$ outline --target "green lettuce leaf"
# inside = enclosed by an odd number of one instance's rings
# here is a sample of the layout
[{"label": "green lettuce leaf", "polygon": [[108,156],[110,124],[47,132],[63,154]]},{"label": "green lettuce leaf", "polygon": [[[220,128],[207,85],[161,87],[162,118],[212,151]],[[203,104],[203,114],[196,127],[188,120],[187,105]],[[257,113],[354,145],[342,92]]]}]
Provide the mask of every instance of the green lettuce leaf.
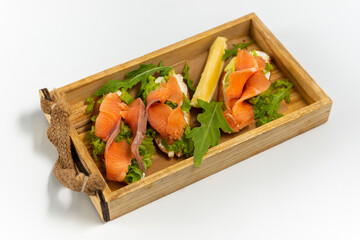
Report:
[{"label": "green lettuce leaf", "polygon": [[134,98],[123,88],[122,87],[121,92],[120,99],[128,105],[130,105],[134,100]]},{"label": "green lettuce leaf", "polygon": [[101,98],[100,97],[98,101],[97,99],[97,103],[100,104],[101,104],[104,99],[106,95],[104,94]]},{"label": "green lettuce leaf", "polygon": [[139,93],[144,103],[146,104],[147,97],[150,92],[155,90],[159,88],[160,88],[160,83],[156,83],[155,80],[155,78],[150,75],[149,78],[148,83],[146,85],[142,86],[142,88]]},{"label": "green lettuce leaf", "polygon": [[165,147],[168,152],[174,151],[175,153],[178,152],[183,152],[187,158],[193,155],[194,148],[194,144],[192,139],[187,137],[191,131],[190,128],[189,124],[185,129],[182,138],[182,140],[175,140],[173,144],[168,144],[166,140],[167,139],[163,139],[161,143]]},{"label": "green lettuce leaf", "polygon": [[251,53],[253,56],[257,57],[258,55],[256,51],[257,50],[252,50]]},{"label": "green lettuce leaf", "polygon": [[282,80],[278,80],[271,84],[268,90],[248,100],[250,104],[252,104],[254,108],[254,118],[256,121],[256,126],[260,126],[272,121],[284,115],[277,112],[280,106],[280,103],[284,98],[286,103],[290,103],[290,92],[293,85],[289,81],[285,79],[280,79]]},{"label": "green lettuce leaf", "polygon": [[225,61],[226,60],[232,56],[236,56],[239,48],[242,49],[246,48],[247,47],[253,43],[255,41],[251,40],[250,42],[246,43],[233,44],[233,49],[228,50],[226,49],[225,48],[225,53],[223,54],[222,59],[223,60]]},{"label": "green lettuce leaf", "polygon": [[[152,164],[153,157],[155,154],[156,150],[153,143],[153,138],[156,134],[156,133],[152,128],[148,128],[145,134],[145,137],[141,144],[139,148],[139,152],[143,159],[142,159],[144,163],[146,169],[148,169]],[[136,160],[134,159],[133,158],[131,165],[129,165],[129,169],[124,181],[128,183],[132,183],[137,181],[141,179],[143,175],[143,173],[139,168]]]},{"label": "green lettuce leaf", "polygon": [[93,98],[89,97],[88,97],[86,101],[88,105],[87,106],[86,110],[85,111],[86,114],[90,114],[93,110],[94,106],[95,103]]},{"label": "green lettuce leaf", "polygon": [[132,138],[132,132],[130,127],[123,121],[121,121],[120,130],[119,134],[116,136],[114,140],[116,143],[120,141],[125,141],[130,144],[131,144]]},{"label": "green lettuce leaf", "polygon": [[129,165],[127,174],[124,180],[124,182],[129,183],[129,184],[137,181],[141,179],[143,175],[142,169],[141,171],[139,168],[136,159],[132,159],[131,164],[132,165]]},{"label": "green lettuce leaf", "polygon": [[194,166],[199,167],[203,158],[203,157],[210,147],[216,146],[219,142],[220,138],[220,128],[226,132],[233,132],[231,128],[227,122],[223,114],[222,108],[223,102],[215,102],[213,101],[209,103],[205,101],[198,99],[198,103],[201,108],[203,108],[204,112],[198,115],[197,119],[201,124],[201,126],[193,128],[186,138],[191,138],[194,143]]},{"label": "green lettuce leaf", "polygon": [[93,153],[93,158],[97,160],[99,156],[103,154],[105,150],[106,142],[99,138],[95,135],[95,126],[92,126],[91,129],[91,131],[87,134],[86,139],[87,140],[89,141],[92,147]]},{"label": "green lettuce leaf", "polygon": [[94,114],[91,118],[92,123],[93,122],[97,122],[96,121],[97,116],[95,115]]}]

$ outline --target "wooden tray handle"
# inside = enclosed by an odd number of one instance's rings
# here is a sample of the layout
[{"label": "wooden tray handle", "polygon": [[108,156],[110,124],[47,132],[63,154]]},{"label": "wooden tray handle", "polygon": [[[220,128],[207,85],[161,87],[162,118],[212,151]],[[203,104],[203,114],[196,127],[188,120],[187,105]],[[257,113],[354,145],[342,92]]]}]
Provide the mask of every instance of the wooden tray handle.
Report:
[{"label": "wooden tray handle", "polygon": [[66,187],[74,191],[80,192],[84,192],[89,195],[93,196],[98,192],[102,192],[106,184],[98,174],[90,174],[83,165],[79,158],[69,133],[70,129],[70,123],[69,118],[70,112],[70,108],[64,99],[64,96],[55,89],[51,94],[46,88],[40,90],[40,95],[41,107],[44,113],[48,114],[50,125],[47,131],[47,138],[53,143],[57,150],[59,155],[54,168],[54,175],[59,182]]}]

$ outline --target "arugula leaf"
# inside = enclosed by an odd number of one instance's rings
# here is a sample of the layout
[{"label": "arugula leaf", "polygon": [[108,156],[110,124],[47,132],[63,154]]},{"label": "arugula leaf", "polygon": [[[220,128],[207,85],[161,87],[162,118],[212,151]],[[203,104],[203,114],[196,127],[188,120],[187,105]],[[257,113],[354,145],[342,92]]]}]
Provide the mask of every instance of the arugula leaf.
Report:
[{"label": "arugula leaf", "polygon": [[203,108],[204,112],[198,115],[197,119],[201,124],[201,126],[193,128],[190,133],[185,137],[193,139],[194,145],[194,166],[199,167],[203,158],[203,157],[210,147],[216,146],[219,142],[220,138],[220,128],[226,132],[233,132],[231,128],[227,122],[223,114],[222,107],[223,102],[215,102],[213,101],[209,103],[205,101],[198,99],[198,105]]},{"label": "arugula leaf", "polygon": [[130,105],[134,100],[132,96],[123,88],[122,87],[121,92],[120,99],[128,105]]},{"label": "arugula leaf", "polygon": [[99,138],[95,135],[95,126],[93,126],[92,125],[91,130],[86,136],[86,139],[89,141],[92,146],[93,154],[94,159],[97,160],[99,155],[101,155],[103,154],[105,150],[106,142]]},{"label": "arugula leaf", "polygon": [[184,100],[181,106],[181,110],[187,112],[189,112],[191,108],[192,107],[191,102],[187,97],[187,96],[184,95],[186,94],[183,94],[184,98]]},{"label": "arugula leaf", "polygon": [[290,91],[293,86],[287,79],[281,79],[283,80],[278,80],[271,84],[268,90],[248,100],[250,104],[254,105],[254,111],[256,123],[257,126],[260,126],[272,121],[284,115],[277,112],[280,106],[280,102],[284,99],[288,104],[290,101]]},{"label": "arugula leaf", "polygon": [[[164,76],[164,77],[169,75],[169,71],[172,69],[165,69],[167,70],[162,70],[159,72],[160,76]],[[160,61],[159,66],[160,67],[164,66],[162,61]]]},{"label": "arugula leaf", "polygon": [[233,49],[229,50],[225,49],[225,52],[222,57],[222,60],[226,60],[230,57],[232,56],[236,56],[237,54],[238,48],[243,49],[247,47],[253,43],[255,41],[251,40],[250,42],[246,43],[233,44]]},{"label": "arugula leaf", "polygon": [[[148,80],[148,76],[155,73],[155,72],[169,70],[173,67],[167,66],[157,67],[153,65],[144,65],[142,64],[139,69],[131,72],[127,74],[128,78],[122,81],[115,80],[111,80],[107,83],[93,95],[98,96],[105,94],[109,92],[115,92],[121,88],[123,88],[127,90],[131,88],[140,82],[142,83],[142,87],[145,86]],[[146,66],[151,66],[149,67],[144,67]]]},{"label": "arugula leaf", "polygon": [[88,97],[86,101],[88,105],[85,111],[86,114],[90,114],[93,110],[94,106],[95,103],[93,98],[89,97]]},{"label": "arugula leaf", "polygon": [[157,67],[153,64],[148,64],[150,65],[144,64],[140,64],[140,65],[139,69],[133,71],[126,74],[125,77],[127,78],[131,78],[144,72],[154,68]]},{"label": "arugula leaf", "polygon": [[183,71],[183,75],[184,81],[185,79],[188,87],[190,97],[192,97],[196,89],[193,85],[193,80],[190,79],[189,74],[188,72],[190,68],[188,66],[188,61],[186,61]]}]

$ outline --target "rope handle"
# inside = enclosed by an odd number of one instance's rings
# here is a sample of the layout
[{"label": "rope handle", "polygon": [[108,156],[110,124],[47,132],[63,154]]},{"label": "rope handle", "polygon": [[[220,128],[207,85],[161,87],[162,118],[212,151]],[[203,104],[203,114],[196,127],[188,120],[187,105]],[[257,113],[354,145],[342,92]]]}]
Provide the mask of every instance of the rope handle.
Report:
[{"label": "rope handle", "polygon": [[95,174],[89,174],[82,164],[78,156],[70,136],[70,124],[69,117],[71,113],[70,107],[65,100],[65,96],[57,91],[55,88],[51,95],[47,89],[41,89],[41,105],[42,111],[46,114],[50,114],[51,119],[49,127],[47,131],[47,136],[56,148],[58,152],[58,158],[55,164],[54,173],[55,178],[64,186],[74,191],[83,192],[89,195],[94,195],[98,192],[101,192],[105,187],[105,183],[99,175]]}]

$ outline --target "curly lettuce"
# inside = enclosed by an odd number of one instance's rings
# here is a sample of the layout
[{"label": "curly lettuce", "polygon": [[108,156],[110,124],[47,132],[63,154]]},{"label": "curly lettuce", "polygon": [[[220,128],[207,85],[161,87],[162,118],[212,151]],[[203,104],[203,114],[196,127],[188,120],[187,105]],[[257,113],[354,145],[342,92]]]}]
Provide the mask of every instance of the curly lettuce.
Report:
[{"label": "curly lettuce", "polygon": [[93,156],[95,160],[97,160],[99,156],[103,154],[105,150],[106,142],[104,141],[100,138],[95,135],[95,127],[93,126],[92,125],[91,130],[87,135],[86,138],[90,143],[92,147],[93,152]]},{"label": "curly lettuce", "polygon": [[119,134],[115,137],[115,143],[119,142],[120,141],[124,141],[130,144],[131,144],[132,138],[132,132],[130,127],[123,121],[121,121],[120,130]]},{"label": "curly lettuce", "polygon": [[167,139],[163,139],[161,143],[166,149],[168,152],[172,152],[172,151],[176,153],[179,152],[183,152],[187,158],[193,155],[194,147],[194,143],[192,139],[186,137],[191,131],[190,126],[186,126],[184,133],[181,140],[175,140],[172,144],[168,144],[166,140]]},{"label": "curly lettuce", "polygon": [[[143,159],[142,159],[144,163],[146,169],[148,169],[152,164],[153,157],[155,154],[156,150],[153,143],[153,138],[155,137],[156,133],[152,128],[150,128],[145,132],[145,137],[141,144],[139,148],[139,152]],[[131,183],[135,182],[139,180],[143,177],[144,173],[139,169],[137,162],[134,158],[128,168],[129,169],[127,174],[124,180],[127,183]]]}]

